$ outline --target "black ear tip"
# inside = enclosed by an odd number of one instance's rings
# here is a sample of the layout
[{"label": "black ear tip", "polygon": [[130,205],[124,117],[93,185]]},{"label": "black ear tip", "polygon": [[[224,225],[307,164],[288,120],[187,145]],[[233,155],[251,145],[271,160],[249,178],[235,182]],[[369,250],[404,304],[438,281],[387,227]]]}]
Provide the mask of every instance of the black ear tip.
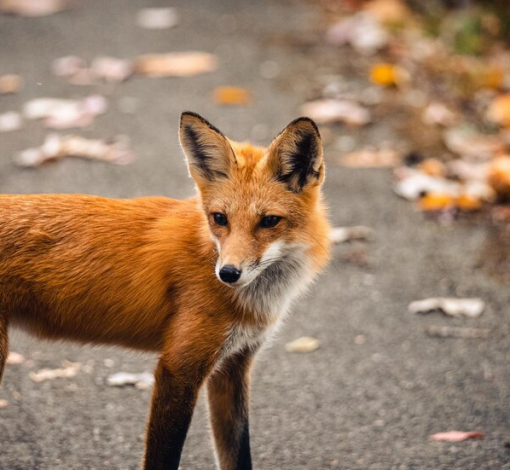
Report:
[{"label": "black ear tip", "polygon": [[311,125],[311,126],[318,136],[320,137],[320,133],[317,125],[316,124],[311,118],[302,116],[292,121],[289,125],[290,126],[303,124],[307,124]]},{"label": "black ear tip", "polygon": [[182,112],[180,120],[181,120],[181,122],[185,119],[189,117],[198,119],[202,122],[206,120],[198,114],[194,112],[189,111],[185,111],[183,112]]}]

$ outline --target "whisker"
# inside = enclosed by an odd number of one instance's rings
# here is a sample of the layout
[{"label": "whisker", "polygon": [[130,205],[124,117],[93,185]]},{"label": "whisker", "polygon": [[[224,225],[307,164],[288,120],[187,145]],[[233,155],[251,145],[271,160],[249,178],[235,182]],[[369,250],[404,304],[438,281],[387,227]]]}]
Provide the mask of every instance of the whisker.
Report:
[{"label": "whisker", "polygon": [[[315,240],[316,242],[324,251],[329,257],[329,253],[326,249],[314,236],[309,234],[309,236]],[[335,263],[336,260],[335,259],[331,257],[331,263],[339,275],[340,273]]]}]

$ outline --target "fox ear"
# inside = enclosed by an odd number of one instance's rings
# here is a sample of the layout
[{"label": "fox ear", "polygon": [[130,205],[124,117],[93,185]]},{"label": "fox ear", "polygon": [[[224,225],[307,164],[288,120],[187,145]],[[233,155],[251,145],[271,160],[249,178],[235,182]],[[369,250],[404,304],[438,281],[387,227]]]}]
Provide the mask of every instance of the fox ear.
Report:
[{"label": "fox ear", "polygon": [[324,178],[324,172],[323,151],[321,139],[317,126],[310,118],[302,117],[292,122],[274,139],[269,148],[268,157],[268,164],[278,180],[287,184],[290,190],[297,193],[301,192],[306,185],[320,185]]},{"label": "fox ear", "polygon": [[232,166],[236,164],[236,160],[235,155],[226,137],[206,120],[197,114],[190,112],[184,112],[181,116],[179,135],[180,142],[186,155],[190,174],[195,181],[204,180],[212,181],[219,178],[227,177]]}]

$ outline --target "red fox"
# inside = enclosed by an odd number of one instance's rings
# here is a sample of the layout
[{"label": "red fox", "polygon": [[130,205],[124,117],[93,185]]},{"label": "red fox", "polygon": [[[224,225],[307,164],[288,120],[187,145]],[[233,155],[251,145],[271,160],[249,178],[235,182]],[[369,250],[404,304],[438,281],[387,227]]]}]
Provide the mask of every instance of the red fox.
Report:
[{"label": "red fox", "polygon": [[81,195],[0,195],[0,380],[8,352],[8,326],[19,327],[41,338],[74,340],[85,343],[112,344],[159,353],[144,455],[144,470],[178,470],[181,453],[200,388],[206,384],[218,468],[222,470],[251,470],[248,418],[250,370],[257,350],[276,330],[294,298],[301,294],[329,260],[329,227],[320,189],[325,176],[321,139],[315,123],[306,117],[291,122],[266,149],[232,141],[199,115],[186,111],[181,117],[179,136],[187,161],[189,172],[197,187],[197,197],[182,201],[158,197],[119,200]]}]

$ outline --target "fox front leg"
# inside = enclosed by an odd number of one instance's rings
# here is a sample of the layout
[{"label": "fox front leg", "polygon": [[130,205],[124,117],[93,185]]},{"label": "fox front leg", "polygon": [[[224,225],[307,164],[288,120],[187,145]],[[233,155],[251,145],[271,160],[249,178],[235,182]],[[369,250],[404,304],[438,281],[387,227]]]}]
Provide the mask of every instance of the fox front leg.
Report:
[{"label": "fox front leg", "polygon": [[7,315],[0,310],[0,382],[1,384],[4,369],[7,358],[8,352],[8,332],[7,330],[8,326],[7,319]]},{"label": "fox front leg", "polygon": [[253,350],[247,349],[224,360],[218,370],[209,377],[207,387],[211,425],[213,432],[218,463],[221,470],[252,470],[249,436],[249,403],[250,369],[254,354]]},{"label": "fox front leg", "polygon": [[209,354],[199,358],[193,357],[188,350],[163,355],[158,364],[155,374],[155,386],[152,399],[151,412],[147,432],[144,470],[178,470],[181,454],[201,385],[210,371],[213,364],[213,355]]}]

